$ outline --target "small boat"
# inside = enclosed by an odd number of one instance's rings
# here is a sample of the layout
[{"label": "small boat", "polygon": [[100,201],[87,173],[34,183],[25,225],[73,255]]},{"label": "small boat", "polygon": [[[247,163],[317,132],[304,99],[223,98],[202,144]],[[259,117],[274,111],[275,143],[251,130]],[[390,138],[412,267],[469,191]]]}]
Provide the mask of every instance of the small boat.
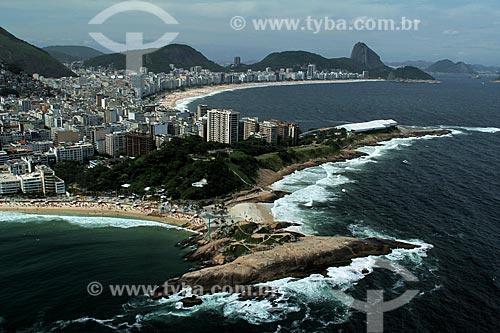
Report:
[{"label": "small boat", "polygon": [[407,160],[403,160],[402,163],[408,165],[410,165],[410,162]]}]

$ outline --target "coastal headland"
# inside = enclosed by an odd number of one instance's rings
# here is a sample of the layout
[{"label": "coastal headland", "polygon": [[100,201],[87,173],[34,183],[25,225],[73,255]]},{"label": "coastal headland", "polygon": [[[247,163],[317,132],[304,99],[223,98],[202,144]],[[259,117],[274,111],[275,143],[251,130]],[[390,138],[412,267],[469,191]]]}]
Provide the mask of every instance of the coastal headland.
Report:
[{"label": "coastal headland", "polygon": [[[324,237],[308,236],[292,231],[290,227],[297,226],[292,222],[266,220],[270,215],[269,204],[288,194],[272,190],[269,186],[283,177],[296,171],[330,162],[337,162],[361,157],[365,155],[355,149],[364,146],[373,146],[392,139],[447,135],[451,131],[430,129],[401,127],[398,131],[387,133],[380,133],[368,135],[334,155],[310,160],[303,163],[290,165],[278,171],[268,170],[259,170],[259,186],[249,191],[242,191],[225,202],[234,217],[241,217],[232,223],[224,223],[210,233],[205,229],[201,229],[201,234],[191,238],[181,245],[196,248],[185,259],[201,263],[205,267],[168,281],[154,293],[153,298],[167,297],[182,288],[189,287],[201,294],[213,293],[216,286],[229,286],[236,289],[242,286],[251,286],[287,277],[300,278],[312,274],[325,274],[325,270],[329,267],[348,265],[352,259],[369,256],[382,256],[390,253],[395,249],[414,249],[416,245],[388,239],[361,239],[345,237]],[[245,288],[239,295],[244,298],[257,297],[252,288]],[[195,297],[182,300],[185,306],[199,303]]]},{"label": "coastal headland", "polygon": [[[320,165],[324,163],[344,161],[361,157],[366,155],[356,149],[360,147],[379,145],[383,142],[398,138],[411,138],[448,135],[451,131],[439,129],[404,127],[400,126],[395,130],[360,135],[336,150],[326,149],[324,145],[312,145],[306,148],[317,152],[306,156],[316,156],[300,162],[283,165],[277,169],[260,168],[254,188],[236,193],[225,198],[222,204],[228,208],[228,214],[222,219],[213,218],[212,225],[194,212],[185,213],[184,207],[166,212],[161,212],[161,204],[140,202],[133,205],[101,200],[83,201],[34,201],[28,202],[4,201],[0,203],[0,210],[41,214],[78,214],[108,216],[124,216],[172,224],[199,233],[180,245],[195,248],[185,259],[201,264],[202,268],[167,281],[168,286],[178,290],[188,286],[203,290],[202,294],[209,293],[217,286],[250,286],[287,277],[299,278],[312,274],[325,274],[325,270],[329,267],[348,265],[352,259],[368,256],[379,256],[388,254],[395,249],[413,249],[417,245],[386,239],[360,239],[344,237],[323,237],[309,236],[290,230],[296,225],[291,221],[274,221],[270,208],[274,201],[288,194],[272,190],[271,185],[285,176],[299,170]],[[167,297],[173,293],[163,287],[155,291],[154,298]],[[186,299],[184,305],[199,304],[200,300]],[[253,297],[256,295],[241,293],[242,297]]]}]

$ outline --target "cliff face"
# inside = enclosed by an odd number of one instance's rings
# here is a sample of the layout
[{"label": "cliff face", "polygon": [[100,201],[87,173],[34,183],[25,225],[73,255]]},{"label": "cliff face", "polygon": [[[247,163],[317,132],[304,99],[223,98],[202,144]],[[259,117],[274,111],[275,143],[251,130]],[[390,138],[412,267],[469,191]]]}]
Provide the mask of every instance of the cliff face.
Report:
[{"label": "cliff face", "polygon": [[368,68],[376,68],[385,67],[385,64],[381,60],[378,54],[371,49],[364,43],[358,42],[353,48],[351,55],[351,59],[359,63]]}]

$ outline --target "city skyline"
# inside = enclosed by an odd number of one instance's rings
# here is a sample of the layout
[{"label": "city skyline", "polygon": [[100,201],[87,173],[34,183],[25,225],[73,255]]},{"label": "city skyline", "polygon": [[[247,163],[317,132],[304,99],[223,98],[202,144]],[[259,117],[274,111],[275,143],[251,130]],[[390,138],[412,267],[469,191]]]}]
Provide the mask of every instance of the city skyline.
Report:
[{"label": "city skyline", "polygon": [[[198,1],[188,1],[181,4],[168,1],[150,1],[172,15],[180,24],[167,26],[167,31],[180,33],[173,42],[191,45],[218,62],[230,62],[236,56],[240,56],[242,63],[256,62],[272,52],[288,50],[304,50],[330,57],[349,56],[345,52],[355,41],[364,41],[380,52],[383,61],[388,62],[412,60],[436,61],[444,58],[475,64],[500,65],[497,59],[499,48],[495,42],[499,38],[500,12],[493,1],[485,0],[473,4],[462,1],[434,3],[424,0],[417,3],[386,1],[342,1],[326,6],[318,0],[306,4],[292,3],[284,9],[277,4],[255,0],[242,2],[230,1],[218,1],[208,4]],[[3,26],[20,38],[41,47],[53,45],[83,45],[103,49],[87,34],[96,28],[87,24],[97,14],[118,1],[90,1],[84,2],[68,1],[62,4],[55,1],[43,2],[25,1],[21,3],[4,3],[0,5]],[[421,20],[418,31],[307,31],[255,31],[251,24],[253,19],[305,19],[309,17],[319,20],[326,17],[351,21],[361,17],[398,20],[403,17]],[[160,28],[163,22],[147,13],[122,13],[110,19],[98,29],[115,41],[124,41],[126,31],[142,31],[146,41],[154,41],[166,31]],[[246,28],[239,31],[230,27],[231,17],[242,16],[248,19]]]}]

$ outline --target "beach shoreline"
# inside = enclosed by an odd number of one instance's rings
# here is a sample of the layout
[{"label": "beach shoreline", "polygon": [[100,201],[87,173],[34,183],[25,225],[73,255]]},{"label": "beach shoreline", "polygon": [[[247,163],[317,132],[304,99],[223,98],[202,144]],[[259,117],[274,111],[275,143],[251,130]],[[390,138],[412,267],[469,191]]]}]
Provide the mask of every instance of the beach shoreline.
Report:
[{"label": "beach shoreline", "polygon": [[[39,215],[73,215],[99,217],[126,218],[151,221],[169,225],[174,227],[178,227],[194,233],[198,233],[205,228],[206,223],[193,215],[182,213],[173,213],[161,214],[153,209],[143,210],[126,205],[118,206],[93,203],[89,203],[85,206],[73,206],[73,202],[59,202],[58,206],[52,207],[50,203],[40,202],[33,204],[14,202],[0,202],[0,212],[21,213]],[[274,222],[270,204],[262,203],[241,203],[231,207],[229,213],[229,218],[234,221],[242,221],[246,220],[256,222]]]},{"label": "beach shoreline", "polygon": [[252,83],[230,84],[211,86],[197,87],[188,89],[184,91],[177,91],[165,94],[161,98],[161,105],[171,109],[186,110],[188,105],[195,100],[226,92],[245,89],[270,87],[277,86],[291,86],[300,85],[323,84],[338,84],[355,83],[378,82],[384,82],[387,80],[377,79],[340,79],[336,80],[320,80],[298,81],[278,81],[274,82]]},{"label": "beach shoreline", "polygon": [[169,225],[194,232],[190,227],[190,219],[178,219],[171,216],[156,214],[151,213],[153,212],[143,212],[136,210],[129,210],[111,209],[91,207],[51,207],[47,205],[31,206],[20,206],[16,204],[4,203],[0,203],[0,212],[21,213],[39,215],[76,215],[87,216],[110,217],[118,218],[119,217],[151,221]]}]

